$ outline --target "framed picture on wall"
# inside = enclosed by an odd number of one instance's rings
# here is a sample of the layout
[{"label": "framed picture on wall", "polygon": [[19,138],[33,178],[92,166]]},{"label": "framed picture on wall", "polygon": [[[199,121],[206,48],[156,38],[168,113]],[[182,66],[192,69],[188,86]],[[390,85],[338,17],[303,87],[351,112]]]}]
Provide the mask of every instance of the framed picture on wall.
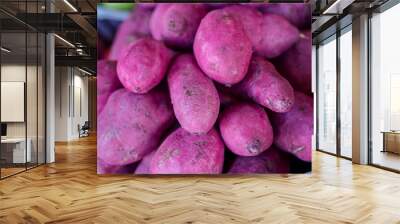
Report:
[{"label": "framed picture on wall", "polygon": [[311,155],[313,128],[313,101],[311,89],[311,9],[308,3],[252,3],[230,4],[217,3],[151,3],[129,4],[106,3],[98,5],[98,47],[97,81],[98,105],[97,150],[99,174],[119,174],[123,173],[146,174],[239,174],[270,173],[299,173],[311,171]]}]

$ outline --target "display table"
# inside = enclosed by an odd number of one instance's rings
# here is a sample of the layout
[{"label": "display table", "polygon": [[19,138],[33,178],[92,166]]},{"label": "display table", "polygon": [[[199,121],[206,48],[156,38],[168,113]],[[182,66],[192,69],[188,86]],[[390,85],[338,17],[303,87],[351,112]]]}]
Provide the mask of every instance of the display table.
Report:
[{"label": "display table", "polygon": [[400,154],[400,131],[385,131],[380,133],[383,133],[383,151],[381,152],[390,152],[398,154]]},{"label": "display table", "polygon": [[[1,155],[2,159],[6,161],[6,163],[20,164],[22,163],[31,162],[31,145],[32,143],[30,138],[24,139],[26,138],[8,138],[4,139],[1,139]],[[25,151],[25,145],[27,141],[26,154]]]}]

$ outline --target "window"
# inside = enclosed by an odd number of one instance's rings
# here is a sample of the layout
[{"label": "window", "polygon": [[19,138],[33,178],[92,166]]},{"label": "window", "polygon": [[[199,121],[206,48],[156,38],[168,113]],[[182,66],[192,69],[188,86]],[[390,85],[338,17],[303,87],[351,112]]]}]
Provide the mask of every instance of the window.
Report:
[{"label": "window", "polygon": [[352,158],[352,33],[351,26],[349,26],[343,30],[340,39],[340,104],[340,154],[345,157]]},{"label": "window", "polygon": [[400,93],[400,64],[398,59],[398,55],[400,51],[400,30],[398,23],[400,20],[400,4],[399,4],[381,13],[373,15],[371,19],[371,72],[370,119],[371,123],[370,128],[370,135],[372,143],[371,148],[371,162],[376,165],[382,166],[400,171],[400,103],[399,99]]},{"label": "window", "polygon": [[336,116],[336,75],[337,77],[336,68],[336,36],[331,36],[326,42],[319,45],[318,52],[318,97],[317,101],[318,111],[318,143],[317,147],[320,150],[332,153],[336,153]]}]

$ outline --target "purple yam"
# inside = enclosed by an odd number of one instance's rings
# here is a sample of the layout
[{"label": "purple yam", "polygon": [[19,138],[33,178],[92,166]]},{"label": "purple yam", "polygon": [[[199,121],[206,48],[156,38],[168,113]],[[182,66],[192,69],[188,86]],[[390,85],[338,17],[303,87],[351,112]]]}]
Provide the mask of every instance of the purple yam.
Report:
[{"label": "purple yam", "polygon": [[248,38],[241,22],[234,16],[222,9],[212,11],[205,16],[201,22],[196,34],[193,49],[197,61],[200,67],[207,76],[216,81],[226,85],[232,85],[242,80],[246,74],[252,53],[252,47],[250,39]]},{"label": "purple yam", "polygon": [[261,57],[257,56],[253,57],[247,74],[245,78],[238,84],[233,87],[235,89],[240,93],[247,96],[252,99],[259,104],[275,112],[286,112],[290,110],[293,105],[294,101],[294,91],[292,87],[288,81],[282,76],[277,72],[273,64]]},{"label": "purple yam", "polygon": [[108,164],[102,160],[98,158],[97,163],[97,174],[131,174],[134,172],[136,165],[137,164],[131,164],[119,166],[120,165],[112,165]]},{"label": "purple yam", "polygon": [[173,113],[167,94],[157,90],[144,94],[137,94],[130,92],[125,89],[119,89],[110,96],[104,109],[98,119],[98,157],[112,165],[124,165],[136,162],[140,160],[147,154],[156,148],[164,131],[174,122]]},{"label": "purple yam", "polygon": [[227,147],[234,153],[241,156],[255,156],[260,154],[271,146],[273,139],[273,131],[267,114],[262,107],[255,104],[247,103],[240,103],[229,107],[222,113],[219,126],[222,137]]},{"label": "purple yam", "polygon": [[298,42],[278,59],[278,68],[281,72],[281,74],[285,76],[295,89],[304,93],[309,94],[311,93],[312,78],[311,71],[311,55],[312,51],[311,42],[312,39],[310,31],[304,31],[300,36],[300,38]]},{"label": "purple yam", "polygon": [[134,173],[137,174],[150,174],[150,165],[153,157],[155,153],[155,151],[152,151],[152,152],[148,154],[141,160],[136,169]]},{"label": "purple yam", "polygon": [[255,46],[257,54],[264,57],[271,59],[276,57],[280,55],[291,47],[299,38],[299,32],[297,28],[288,22],[285,18],[278,15],[270,14],[263,14],[263,21],[261,31],[261,40],[258,45]]},{"label": "purple yam", "polygon": [[157,3],[146,2],[142,2],[140,3],[136,3],[136,7],[138,8],[142,8],[150,10],[154,9],[157,5]]},{"label": "purple yam", "polygon": [[286,154],[277,149],[271,146],[270,148],[258,156],[246,157],[241,156],[237,156],[234,161],[228,172],[234,174],[257,173],[288,173],[290,170],[290,161]]},{"label": "purple yam", "polygon": [[168,46],[179,48],[191,48],[193,43],[196,32],[201,20],[207,13],[206,7],[202,4],[177,3],[173,4],[168,4],[168,6],[160,7],[162,11],[158,13],[154,13],[152,18],[153,22],[151,28],[153,35],[156,39],[161,40]]},{"label": "purple yam", "polygon": [[193,55],[188,54],[177,57],[170,70],[168,76],[168,86],[175,115],[182,128],[191,133],[207,133],[213,126],[218,116],[220,103],[217,91],[211,79],[208,78],[201,70],[198,66]]},{"label": "purple yam", "polygon": [[267,4],[262,5],[260,8],[262,12],[279,15],[284,17],[291,23],[300,29],[310,28],[312,15],[311,12],[311,8],[310,4],[304,3],[271,3]]},{"label": "purple yam", "polygon": [[243,25],[245,31],[251,42],[253,46],[253,48],[258,45],[260,44],[262,37],[262,30],[263,16],[261,12],[260,12],[255,8],[245,5],[247,6],[241,5],[232,5],[234,6],[227,7],[223,9],[225,11],[235,16]]},{"label": "purple yam", "polygon": [[151,172],[154,174],[218,174],[222,172],[224,157],[224,145],[218,133],[213,129],[205,134],[192,134],[181,128],[179,128],[166,138],[164,142],[160,145],[153,158],[151,164]]},{"label": "purple yam", "polygon": [[109,96],[116,90],[122,87],[117,75],[116,68],[116,63],[115,61],[103,60],[99,60],[97,63],[97,72],[98,70],[97,77],[97,113],[100,114],[104,107],[106,103]]},{"label": "purple yam", "polygon": [[150,27],[151,33],[154,39],[157,40],[162,40],[162,29],[159,28],[162,27],[163,22],[162,20],[163,16],[166,11],[171,5],[172,4],[167,3],[158,3],[155,8],[152,14],[150,21]]},{"label": "purple yam", "polygon": [[275,135],[274,143],[277,147],[294,155],[298,158],[304,161],[310,162],[311,160],[312,139],[313,129],[313,101],[312,97],[310,97],[300,92],[295,92],[295,102],[293,108],[289,112],[285,113],[276,113],[272,116],[272,120],[274,127],[274,137]]},{"label": "purple yam", "polygon": [[130,44],[123,52],[117,64],[117,71],[119,79],[125,88],[136,93],[146,93],[159,84],[164,77],[168,67],[169,63],[173,56],[173,52],[164,46],[164,44],[158,41],[146,38],[144,38]]},{"label": "purple yam", "polygon": [[144,8],[137,7],[125,21],[119,26],[110,51],[110,56],[109,56],[111,60],[118,60],[121,54],[122,49],[126,48],[129,44],[137,40],[146,37],[151,36],[149,23],[152,11]]},{"label": "purple yam", "polygon": [[211,2],[209,3],[205,3],[205,4],[209,10],[221,9],[227,7],[234,5],[236,4],[234,3],[220,3],[216,2],[216,3]]}]

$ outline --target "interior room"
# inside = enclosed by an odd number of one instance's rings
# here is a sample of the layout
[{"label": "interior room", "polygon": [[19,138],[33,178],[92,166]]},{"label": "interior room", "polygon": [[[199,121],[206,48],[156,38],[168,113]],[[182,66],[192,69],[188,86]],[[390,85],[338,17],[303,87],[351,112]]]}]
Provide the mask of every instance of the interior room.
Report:
[{"label": "interior room", "polygon": [[[182,175],[135,175],[130,169],[126,175],[98,174],[98,108],[98,59],[109,61],[114,38],[124,20],[134,13],[138,4],[111,0],[1,0],[0,5],[0,112],[1,133],[0,156],[0,223],[261,223],[400,223],[400,132],[400,66],[398,54],[400,50],[400,2],[396,0],[308,0],[295,2],[308,4],[311,10],[312,56],[312,94],[314,102],[313,112],[312,163],[299,173],[270,174]],[[257,11],[263,16],[269,13],[262,10],[263,5],[281,2],[272,0],[267,3],[256,2],[239,4]],[[155,10],[160,5],[146,2],[147,10]],[[227,6],[221,3],[210,5],[213,11]],[[137,41],[133,36],[126,41]],[[97,12],[102,12],[103,18],[99,18]],[[278,16],[286,18],[287,14],[283,13]]]},{"label": "interior room", "polygon": [[1,169],[2,177],[9,176],[37,166],[45,162],[45,118],[44,114],[45,106],[45,76],[43,68],[45,63],[44,52],[44,35],[32,29],[27,29],[24,27],[15,27],[14,31],[2,31],[1,36],[1,43],[3,47],[1,53],[1,125],[2,129],[1,152]]},{"label": "interior room", "polygon": [[395,57],[396,53],[399,48],[398,44],[394,44],[395,40],[400,37],[400,33],[390,28],[394,25],[394,21],[398,21],[400,14],[400,6],[397,5],[382,13],[372,15],[371,22],[372,41],[371,46],[372,55],[371,82],[371,119],[372,163],[381,166],[388,167],[392,169],[399,170],[400,161],[399,148],[398,142],[400,125],[399,115],[400,111],[398,98],[400,81],[400,67],[396,61]]}]

